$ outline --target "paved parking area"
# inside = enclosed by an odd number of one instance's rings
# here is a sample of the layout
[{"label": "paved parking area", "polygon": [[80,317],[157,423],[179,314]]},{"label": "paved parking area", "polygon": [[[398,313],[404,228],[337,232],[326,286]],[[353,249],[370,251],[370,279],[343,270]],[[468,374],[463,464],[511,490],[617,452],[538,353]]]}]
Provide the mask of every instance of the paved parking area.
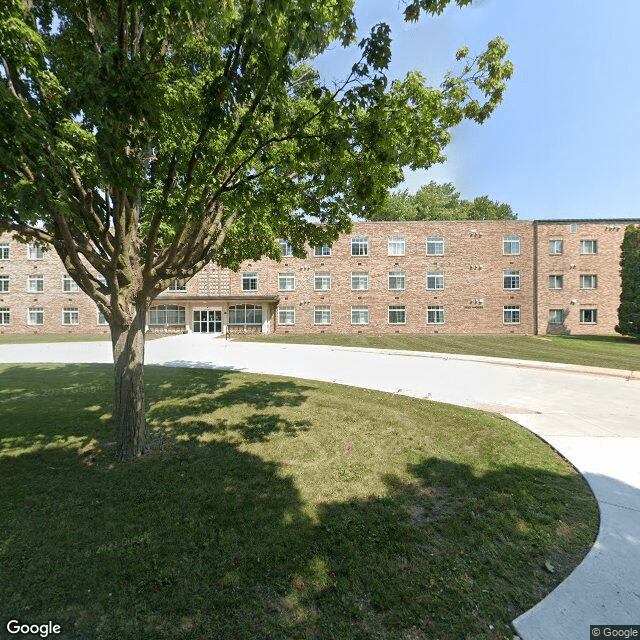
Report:
[{"label": "paved parking area", "polygon": [[[581,565],[543,601],[513,622],[523,640],[587,640],[590,624],[640,624],[640,408],[640,379],[601,370],[595,374],[581,367],[426,353],[300,345],[230,342],[209,336],[192,334],[151,341],[146,344],[146,363],[169,366],[231,368],[250,372],[285,375],[387,391],[498,412],[538,434],[574,464],[587,479],[599,503],[601,515],[600,531],[596,543]],[[111,362],[110,343],[0,345],[0,362]]]}]

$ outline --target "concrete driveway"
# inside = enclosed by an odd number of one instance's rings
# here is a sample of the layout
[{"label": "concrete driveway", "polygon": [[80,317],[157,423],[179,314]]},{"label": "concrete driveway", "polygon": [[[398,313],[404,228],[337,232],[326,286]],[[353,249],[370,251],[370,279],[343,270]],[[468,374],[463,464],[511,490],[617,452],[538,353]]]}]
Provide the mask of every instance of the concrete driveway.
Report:
[{"label": "concrete driveway", "polygon": [[[599,503],[601,519],[597,541],[581,565],[543,601],[513,622],[523,640],[587,640],[590,624],[640,624],[640,434],[640,378],[636,374],[541,363],[413,352],[310,346],[228,342],[205,335],[190,334],[147,342],[146,363],[170,366],[230,368],[251,372],[285,375],[387,391],[501,413],[541,436],[576,466],[589,483]],[[111,362],[110,343],[68,343],[43,345],[0,345],[0,362]]]}]

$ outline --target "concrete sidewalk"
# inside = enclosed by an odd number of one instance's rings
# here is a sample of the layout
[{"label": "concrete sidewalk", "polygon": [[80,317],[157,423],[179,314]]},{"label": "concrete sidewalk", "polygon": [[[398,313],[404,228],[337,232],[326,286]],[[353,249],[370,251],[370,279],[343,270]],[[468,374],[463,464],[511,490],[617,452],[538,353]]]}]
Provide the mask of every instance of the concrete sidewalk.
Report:
[{"label": "concrete sidewalk", "polygon": [[[600,505],[601,521],[597,541],[581,565],[548,597],[513,622],[523,640],[584,640],[589,637],[589,624],[640,624],[640,422],[640,380],[632,373],[544,363],[461,356],[319,346],[228,342],[208,336],[187,334],[146,343],[146,363],[169,366],[226,368],[320,380],[398,393],[502,413],[542,437],[575,465],[588,481]],[[111,362],[110,343],[0,345],[0,362]]]}]

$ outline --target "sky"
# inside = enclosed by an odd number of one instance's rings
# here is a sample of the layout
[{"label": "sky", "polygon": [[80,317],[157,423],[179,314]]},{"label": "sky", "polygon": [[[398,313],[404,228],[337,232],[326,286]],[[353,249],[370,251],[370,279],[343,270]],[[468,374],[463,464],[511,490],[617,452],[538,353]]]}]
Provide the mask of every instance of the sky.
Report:
[{"label": "sky", "polygon": [[[418,23],[403,23],[401,0],[356,0],[356,16],[362,36],[375,24],[384,20],[392,27],[393,55],[389,76],[402,78],[411,68],[423,71],[432,86],[439,86],[446,71],[456,69],[455,52],[462,46],[470,46],[471,52],[482,53],[488,41],[500,34],[510,46],[508,57],[516,67],[501,104],[486,123],[464,122],[452,130],[452,141],[445,151],[447,162],[416,172],[406,171],[406,181],[400,186],[412,193],[428,181],[452,182],[465,200],[484,195],[510,205],[521,220],[583,218],[640,218],[640,0],[477,0],[469,7],[451,6],[439,17],[423,16]],[[343,50],[337,44],[316,63],[326,80],[342,78],[355,60],[356,53]]]}]

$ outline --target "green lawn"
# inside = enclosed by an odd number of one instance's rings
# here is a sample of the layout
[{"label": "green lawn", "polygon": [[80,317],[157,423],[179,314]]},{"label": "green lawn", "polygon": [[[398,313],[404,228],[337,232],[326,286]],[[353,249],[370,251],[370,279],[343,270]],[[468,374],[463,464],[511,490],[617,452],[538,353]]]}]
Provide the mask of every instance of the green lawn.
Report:
[{"label": "green lawn", "polygon": [[[212,370],[147,367],[148,415],[154,436],[154,453],[130,463],[114,464],[111,367],[106,365],[0,366],[0,576],[0,620],[53,621],[63,626],[63,639],[112,640],[203,638],[433,639],[511,639],[510,621],[544,596],[579,563],[595,538],[599,518],[594,498],[574,469],[537,438],[502,417],[437,403],[323,383]],[[556,566],[553,575],[544,569],[545,560]]]},{"label": "green lawn", "polygon": [[394,349],[498,357],[542,361],[640,371],[640,341],[620,336],[484,336],[449,335],[427,336],[372,336],[336,334],[260,335],[254,336],[234,336],[235,340],[329,345],[354,347]]}]

